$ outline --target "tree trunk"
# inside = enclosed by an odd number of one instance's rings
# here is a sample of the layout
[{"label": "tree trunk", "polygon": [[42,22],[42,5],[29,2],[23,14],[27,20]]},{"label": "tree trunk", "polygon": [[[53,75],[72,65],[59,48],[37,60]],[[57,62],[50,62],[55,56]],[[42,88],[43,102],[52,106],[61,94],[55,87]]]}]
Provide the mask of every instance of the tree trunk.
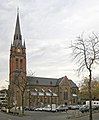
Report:
[{"label": "tree trunk", "polygon": [[22,92],[22,114],[24,114],[24,94]]},{"label": "tree trunk", "polygon": [[91,79],[92,77],[91,70],[88,71],[90,72],[89,79],[89,120],[93,120],[92,115],[92,100],[91,87]]}]

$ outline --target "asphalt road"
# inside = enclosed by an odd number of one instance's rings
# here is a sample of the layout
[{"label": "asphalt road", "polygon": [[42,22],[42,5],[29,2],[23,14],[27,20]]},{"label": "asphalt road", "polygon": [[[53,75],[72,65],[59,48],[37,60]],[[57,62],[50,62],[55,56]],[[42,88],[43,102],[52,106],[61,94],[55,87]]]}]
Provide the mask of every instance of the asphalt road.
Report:
[{"label": "asphalt road", "polygon": [[[64,112],[58,112],[54,113],[50,112],[45,112],[31,111],[26,111],[25,114],[26,116],[21,117],[23,116],[15,116],[11,115],[1,112],[0,113],[0,120],[86,120],[90,120],[88,119],[88,115],[86,116],[85,116],[78,118],[72,117],[72,119],[70,117],[70,115],[73,115],[77,113],[75,111],[71,111],[69,112],[68,110],[68,113]],[[93,120],[99,120],[99,113],[95,113],[93,116]]]},{"label": "asphalt road", "polygon": [[[71,120],[89,120],[89,116],[87,115],[88,116],[78,117],[80,118],[68,119]],[[99,113],[94,113],[93,116],[93,120],[99,120]]]}]

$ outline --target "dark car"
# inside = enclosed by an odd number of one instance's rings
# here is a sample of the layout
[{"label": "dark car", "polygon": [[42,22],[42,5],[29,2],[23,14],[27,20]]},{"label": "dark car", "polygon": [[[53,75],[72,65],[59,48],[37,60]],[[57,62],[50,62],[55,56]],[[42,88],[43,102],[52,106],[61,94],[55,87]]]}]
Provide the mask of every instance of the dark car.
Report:
[{"label": "dark car", "polygon": [[57,107],[56,110],[57,111],[68,111],[68,107],[64,105],[61,105]]},{"label": "dark car", "polygon": [[25,110],[34,111],[35,109],[35,107],[31,106],[29,107],[27,106],[23,109]]},{"label": "dark car", "polygon": [[89,106],[83,105],[85,106],[80,107],[79,109],[82,113],[87,112],[89,112]]},{"label": "dark car", "polygon": [[29,107],[27,106],[23,109],[25,110],[29,110]]}]

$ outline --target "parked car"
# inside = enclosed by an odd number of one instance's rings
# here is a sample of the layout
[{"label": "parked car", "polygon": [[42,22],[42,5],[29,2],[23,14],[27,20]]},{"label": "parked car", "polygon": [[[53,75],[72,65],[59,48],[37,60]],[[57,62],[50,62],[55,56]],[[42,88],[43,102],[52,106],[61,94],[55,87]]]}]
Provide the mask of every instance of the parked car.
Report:
[{"label": "parked car", "polygon": [[77,110],[82,106],[80,105],[69,105],[68,108],[70,110]]},{"label": "parked car", "polygon": [[25,110],[29,110],[29,106],[27,106],[23,109]]},{"label": "parked car", "polygon": [[77,110],[82,106],[78,105],[72,105],[71,108],[71,110]]},{"label": "parked car", "polygon": [[45,111],[50,112],[51,111],[51,107],[49,106],[45,106],[43,109],[42,107],[42,111]]},{"label": "parked car", "polygon": [[92,106],[92,109],[95,110],[99,110],[99,106]]},{"label": "parked car", "polygon": [[84,105],[79,108],[79,109],[82,113],[87,112],[89,112],[89,106]]},{"label": "parked car", "polygon": [[68,111],[68,107],[64,105],[61,105],[57,107],[56,110],[59,111]]},{"label": "parked car", "polygon": [[42,111],[43,109],[43,107],[38,107],[34,109],[36,110],[34,111]]},{"label": "parked car", "polygon": [[29,106],[29,111],[34,111],[35,109],[35,107],[31,106],[30,108]]}]

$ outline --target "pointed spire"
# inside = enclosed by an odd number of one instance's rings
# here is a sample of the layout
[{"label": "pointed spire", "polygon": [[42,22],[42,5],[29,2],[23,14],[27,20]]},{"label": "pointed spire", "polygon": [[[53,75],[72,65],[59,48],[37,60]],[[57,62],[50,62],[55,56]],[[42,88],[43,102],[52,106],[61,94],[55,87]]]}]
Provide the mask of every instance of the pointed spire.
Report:
[{"label": "pointed spire", "polygon": [[13,45],[16,47],[22,47],[22,39],[20,27],[19,16],[19,8],[17,8],[17,14],[16,25],[15,29],[14,38]]},{"label": "pointed spire", "polygon": [[17,8],[17,15],[16,26],[15,31],[15,35],[20,34],[21,35],[20,27],[19,16],[19,8]]}]

